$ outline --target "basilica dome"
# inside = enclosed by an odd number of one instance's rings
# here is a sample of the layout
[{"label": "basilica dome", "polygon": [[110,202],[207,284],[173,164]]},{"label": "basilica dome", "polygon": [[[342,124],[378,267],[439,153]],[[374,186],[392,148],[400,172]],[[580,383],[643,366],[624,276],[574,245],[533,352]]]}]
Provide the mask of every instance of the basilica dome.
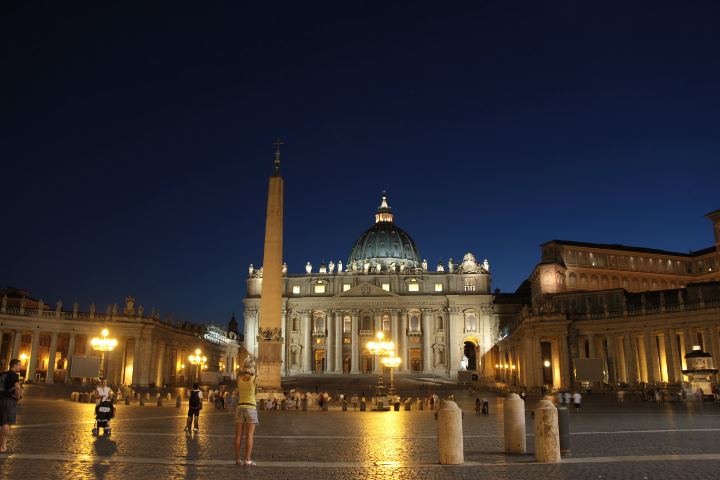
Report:
[{"label": "basilica dome", "polygon": [[362,264],[366,259],[373,265],[380,263],[384,268],[394,263],[399,268],[403,262],[406,267],[415,268],[420,267],[420,257],[414,241],[406,232],[393,223],[393,214],[387,202],[387,196],[383,194],[382,201],[375,216],[376,223],[360,235],[354,245],[350,254],[348,265],[352,265],[352,261]]}]

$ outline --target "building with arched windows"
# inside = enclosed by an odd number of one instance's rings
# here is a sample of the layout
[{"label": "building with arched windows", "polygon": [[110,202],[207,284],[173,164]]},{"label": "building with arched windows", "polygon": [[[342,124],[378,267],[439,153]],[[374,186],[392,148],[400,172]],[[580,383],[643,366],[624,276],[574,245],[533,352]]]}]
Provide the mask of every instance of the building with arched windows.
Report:
[{"label": "building with arched windows", "polygon": [[[381,365],[365,347],[379,331],[396,345],[396,355],[401,358],[399,372],[420,372],[453,377],[463,368],[482,374],[485,364],[483,357],[497,341],[497,323],[494,311],[488,260],[479,263],[471,253],[467,253],[461,262],[438,263],[431,271],[411,236],[395,224],[392,211],[384,195],[375,216],[375,223],[359,236],[351,249],[347,262],[323,264],[315,271],[309,261],[303,274],[290,274],[283,265],[282,353],[282,375],[315,374],[368,374],[380,372]],[[262,285],[262,268],[256,270],[250,266],[245,303],[245,346],[251,354],[257,355],[258,315]]]}]

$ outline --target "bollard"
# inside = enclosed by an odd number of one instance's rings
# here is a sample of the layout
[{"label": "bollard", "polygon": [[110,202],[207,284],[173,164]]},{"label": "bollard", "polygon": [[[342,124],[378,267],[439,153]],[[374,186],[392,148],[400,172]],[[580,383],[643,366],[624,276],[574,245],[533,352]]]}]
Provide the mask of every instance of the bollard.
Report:
[{"label": "bollard", "polygon": [[172,397],[171,393],[167,393],[166,397],[169,402],[172,398]]},{"label": "bollard", "polygon": [[145,394],[145,400],[149,400],[150,398],[150,393],[148,392],[146,393]]},{"label": "bollard", "polygon": [[182,398],[178,395],[176,398],[176,407],[179,408],[181,407]]},{"label": "bollard", "polygon": [[418,406],[420,411],[424,410],[424,401],[419,398],[417,400]]},{"label": "bollard", "polygon": [[343,412],[347,411],[347,402],[348,401],[344,400],[342,402],[342,410]]},{"label": "bollard", "polygon": [[538,407],[534,412],[535,457],[537,462],[556,463],[561,461],[559,439],[558,418],[558,414],[557,410],[551,401],[545,400],[541,400]]},{"label": "bollard", "polygon": [[559,428],[560,448],[561,454],[569,453],[571,449],[570,444],[569,411],[567,407],[558,407],[558,424]]},{"label": "bollard", "polygon": [[125,405],[130,405],[131,403],[131,396],[129,395],[127,396],[126,396],[124,401]]},{"label": "bollard", "polygon": [[455,465],[464,463],[463,440],[462,417],[462,412],[455,402],[450,400],[443,400],[438,412],[437,433],[438,443],[439,463],[443,465]]},{"label": "bollard", "polygon": [[505,453],[523,454],[526,453],[526,447],[525,406],[524,401],[516,394],[510,394],[504,401],[504,435]]},{"label": "bollard", "polygon": [[408,398],[405,402],[405,411],[411,411],[411,400],[409,399]]},{"label": "bollard", "polygon": [[145,404],[145,397],[141,395],[139,399],[139,406],[144,406]]},{"label": "bollard", "polygon": [[301,401],[301,407],[302,411],[307,411],[308,407],[308,402],[307,398],[303,398]]}]

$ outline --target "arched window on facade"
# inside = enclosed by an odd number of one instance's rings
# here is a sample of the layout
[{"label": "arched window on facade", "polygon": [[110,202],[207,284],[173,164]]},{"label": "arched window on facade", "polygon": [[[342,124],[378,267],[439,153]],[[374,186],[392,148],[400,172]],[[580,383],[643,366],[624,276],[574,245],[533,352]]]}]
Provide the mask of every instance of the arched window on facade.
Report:
[{"label": "arched window on facade", "polygon": [[595,275],[594,274],[591,278],[591,288],[593,289],[597,289],[599,288],[599,284],[598,277]]},{"label": "arched window on facade", "polygon": [[465,320],[465,331],[468,332],[477,332],[478,330],[478,324],[477,317],[475,313],[471,313],[466,315]]},{"label": "arched window on facade", "polygon": [[352,320],[350,316],[344,316],[343,321],[343,333],[348,334],[352,333],[351,332],[352,326]]},{"label": "arched window on facade", "polygon": [[325,331],[325,317],[321,315],[317,315],[314,320],[314,332],[317,333],[324,333]]},{"label": "arched window on facade", "polygon": [[392,329],[392,325],[390,315],[386,314],[383,314],[382,319],[382,330],[385,332],[390,332]]},{"label": "arched window on facade", "polygon": [[570,273],[568,277],[568,287],[572,289],[576,288],[577,284],[577,277],[575,273]]},{"label": "arched window on facade", "polygon": [[580,277],[580,288],[583,289],[587,289],[588,285],[588,279],[586,275],[585,274],[581,274]]},{"label": "arched window on facade", "polygon": [[418,314],[414,313],[410,315],[409,324],[409,331],[412,332],[420,332],[420,322]]},{"label": "arched window on facade", "polygon": [[372,317],[369,315],[363,315],[361,323],[361,330],[373,330]]}]

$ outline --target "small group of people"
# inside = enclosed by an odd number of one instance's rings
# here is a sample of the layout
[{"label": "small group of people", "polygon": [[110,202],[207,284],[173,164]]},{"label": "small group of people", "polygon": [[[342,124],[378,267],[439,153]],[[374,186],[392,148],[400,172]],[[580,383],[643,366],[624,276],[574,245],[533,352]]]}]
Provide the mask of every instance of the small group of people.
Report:
[{"label": "small group of people", "polygon": [[581,409],[582,395],[577,391],[571,394],[572,393],[565,391],[567,392],[556,392],[556,400],[558,404],[566,404],[568,405],[573,404],[577,412]]}]

